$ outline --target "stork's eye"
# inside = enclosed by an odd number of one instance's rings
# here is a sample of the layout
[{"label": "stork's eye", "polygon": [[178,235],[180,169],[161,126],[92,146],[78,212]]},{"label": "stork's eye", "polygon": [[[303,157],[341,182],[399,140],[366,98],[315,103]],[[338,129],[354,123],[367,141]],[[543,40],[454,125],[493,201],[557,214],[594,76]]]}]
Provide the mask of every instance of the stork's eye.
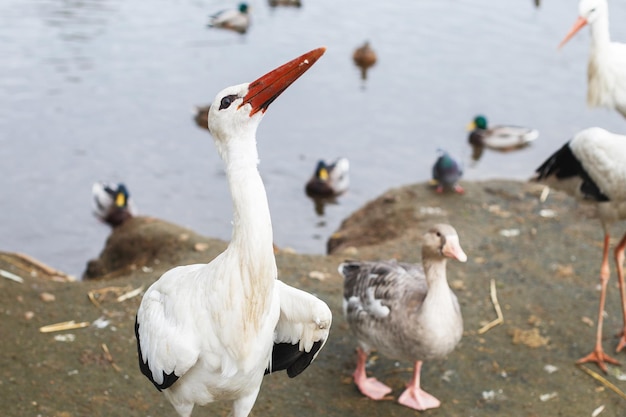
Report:
[{"label": "stork's eye", "polygon": [[223,97],[221,100],[219,110],[225,109],[229,107],[235,100],[238,97],[235,95],[230,95]]}]

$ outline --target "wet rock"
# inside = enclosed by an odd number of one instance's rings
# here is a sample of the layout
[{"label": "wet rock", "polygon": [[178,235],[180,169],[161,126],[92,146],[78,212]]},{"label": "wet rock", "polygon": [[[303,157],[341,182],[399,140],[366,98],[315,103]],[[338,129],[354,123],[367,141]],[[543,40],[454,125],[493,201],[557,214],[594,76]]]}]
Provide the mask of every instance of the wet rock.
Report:
[{"label": "wet rock", "polygon": [[174,224],[154,218],[144,217],[133,217],[119,227],[113,229],[99,257],[88,262],[86,269],[83,275],[83,279],[107,279],[116,278],[135,270],[152,271],[153,265],[159,265],[162,269],[184,263],[183,259],[196,257],[202,262],[208,262],[225,248],[226,244],[222,241],[201,236],[190,230]]}]

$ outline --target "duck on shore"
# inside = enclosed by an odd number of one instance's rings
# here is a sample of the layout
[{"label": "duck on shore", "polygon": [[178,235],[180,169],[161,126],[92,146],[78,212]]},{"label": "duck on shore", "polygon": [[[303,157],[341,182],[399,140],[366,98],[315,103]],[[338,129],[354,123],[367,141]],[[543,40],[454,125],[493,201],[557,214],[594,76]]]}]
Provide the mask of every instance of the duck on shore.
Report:
[{"label": "duck on shore", "polygon": [[118,227],[130,218],[136,215],[136,209],[130,197],[130,193],[124,183],[113,184],[102,182],[95,182],[92,187],[92,193],[94,205],[94,213],[97,218],[113,227]]},{"label": "duck on shore", "polygon": [[435,186],[437,193],[442,193],[444,190],[449,189],[453,190],[458,193],[464,193],[464,190],[458,183],[463,174],[462,168],[461,168],[459,163],[454,159],[444,150],[439,150],[439,155],[432,169],[432,177],[431,184]]}]

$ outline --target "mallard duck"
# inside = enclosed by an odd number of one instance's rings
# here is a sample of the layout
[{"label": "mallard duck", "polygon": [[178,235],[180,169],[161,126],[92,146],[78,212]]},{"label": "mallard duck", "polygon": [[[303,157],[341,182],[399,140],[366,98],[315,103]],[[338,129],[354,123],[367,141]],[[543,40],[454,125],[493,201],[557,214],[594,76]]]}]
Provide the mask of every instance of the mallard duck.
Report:
[{"label": "mallard duck", "polygon": [[371,47],[369,41],[366,41],[364,44],[356,49],[353,54],[353,60],[356,66],[361,69],[361,79],[366,80],[367,76],[367,72],[369,68],[375,65],[377,61],[377,57],[375,51]]},{"label": "mallard duck", "polygon": [[237,9],[233,9],[223,10],[211,16],[207,27],[213,27],[231,30],[242,34],[246,33],[250,25],[250,21],[249,6],[245,3],[240,3]]},{"label": "mallard duck", "polygon": [[438,193],[444,192],[444,189],[452,189],[459,193],[464,193],[463,188],[458,183],[464,173],[458,162],[451,157],[446,151],[439,150],[439,155],[432,169],[432,179],[431,183],[435,186]]},{"label": "mallard duck", "polygon": [[328,164],[323,160],[319,160],[313,175],[306,185],[305,190],[307,195],[311,197],[331,197],[339,195],[347,191],[349,184],[349,162],[347,158],[339,158],[333,164]]},{"label": "mallard duck", "polygon": [[467,127],[470,132],[468,140],[471,145],[479,147],[485,147],[496,150],[506,151],[526,146],[533,141],[539,136],[539,132],[535,129],[525,127],[508,125],[500,125],[489,127],[486,116],[478,115],[474,119]]},{"label": "mallard duck", "polygon": [[580,0],[579,5],[579,17],[558,47],[561,47],[583,27],[588,24],[591,29],[591,45],[588,63],[588,74],[587,104],[592,107],[604,107],[617,110],[622,116],[626,117],[626,44],[611,41],[609,29],[609,15],[608,4],[606,0]]},{"label": "mallard duck", "polygon": [[284,6],[287,7],[301,7],[303,3],[299,0],[268,0],[270,7]]},{"label": "mallard duck", "polygon": [[439,224],[432,227],[423,237],[422,254],[422,264],[408,264],[395,261],[347,262],[340,264],[339,271],[344,276],[343,310],[347,321],[358,342],[356,369],[353,374],[354,381],[361,393],[374,400],[383,399],[392,389],[375,378],[368,378],[365,369],[368,355],[373,349],[392,359],[415,362],[412,380],[398,400],[400,404],[419,410],[439,407],[440,401],[420,388],[420,372],[423,361],[443,357],[450,353],[460,341],[463,333],[463,321],[457,298],[448,285],[446,274],[446,262],[449,258],[464,262],[468,259],[460,245],[457,231],[451,225]]},{"label": "mallard duck", "polygon": [[193,117],[195,122],[197,126],[203,129],[208,130],[208,116],[210,105],[204,106],[196,106],[194,110]]},{"label": "mallard duck", "polygon": [[123,183],[115,184],[111,184],[103,182],[95,182],[92,187],[92,192],[94,203],[94,214],[102,221],[114,227],[120,226],[128,219],[136,215],[136,211],[127,188]]},{"label": "mallard duck", "polygon": [[[616,360],[604,353],[602,346],[602,331],[604,312],[604,304],[608,281],[610,277],[609,264],[610,225],[617,221],[626,219],[626,144],[626,136],[612,133],[600,128],[596,127],[581,131],[545,161],[536,171],[535,180],[564,191],[582,201],[590,202],[596,205],[597,213],[604,231],[604,244],[600,276],[601,289],[595,346],[593,351],[577,362],[595,362],[604,372],[608,371],[605,362],[616,364]],[[624,235],[614,251],[619,287],[625,288],[623,267],[624,251],[626,247],[626,235]],[[626,294],[622,291],[622,309],[624,323],[616,351],[618,352],[626,346]]]}]

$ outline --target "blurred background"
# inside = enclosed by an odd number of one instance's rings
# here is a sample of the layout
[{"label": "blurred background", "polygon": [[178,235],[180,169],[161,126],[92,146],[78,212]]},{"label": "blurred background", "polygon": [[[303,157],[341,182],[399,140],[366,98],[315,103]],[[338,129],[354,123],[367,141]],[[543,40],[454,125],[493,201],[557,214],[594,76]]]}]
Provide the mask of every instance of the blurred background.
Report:
[{"label": "blurred background", "polygon": [[[578,16],[577,2],[570,0],[544,0],[538,9],[532,0],[398,0],[391,2],[359,0],[302,0],[302,7],[272,7],[268,1],[249,1],[252,24],[245,35],[207,27],[208,17],[221,9],[237,7],[238,1],[164,0],[2,0],[0,10],[0,250],[24,252],[68,273],[81,275],[87,261],[98,254],[111,230],[92,215],[91,185],[98,180],[126,183],[140,214],[154,216],[194,229],[201,234],[226,240],[230,238],[232,207],[223,168],[210,135],[193,122],[194,105],[208,105],[222,88],[256,79],[267,71],[317,46],[327,46],[327,54],[271,106],[258,132],[261,174],[266,184],[277,245],[305,253],[325,253],[326,240],[345,217],[388,188],[429,180],[439,147],[463,162],[465,181],[501,178],[526,180],[541,162],[577,131],[593,125],[626,134],[626,122],[616,111],[586,108],[586,71],[590,36],[587,28],[558,51],[557,46]],[[472,162],[465,127],[480,112],[493,123],[521,124],[538,129],[541,135],[529,148],[505,154],[486,151],[479,161]],[[351,188],[320,215],[303,190],[319,159],[333,160],[342,155],[350,160]],[[352,60],[352,52],[368,39],[379,57],[364,82]],[[609,2],[612,39],[625,42],[626,2]]]}]

